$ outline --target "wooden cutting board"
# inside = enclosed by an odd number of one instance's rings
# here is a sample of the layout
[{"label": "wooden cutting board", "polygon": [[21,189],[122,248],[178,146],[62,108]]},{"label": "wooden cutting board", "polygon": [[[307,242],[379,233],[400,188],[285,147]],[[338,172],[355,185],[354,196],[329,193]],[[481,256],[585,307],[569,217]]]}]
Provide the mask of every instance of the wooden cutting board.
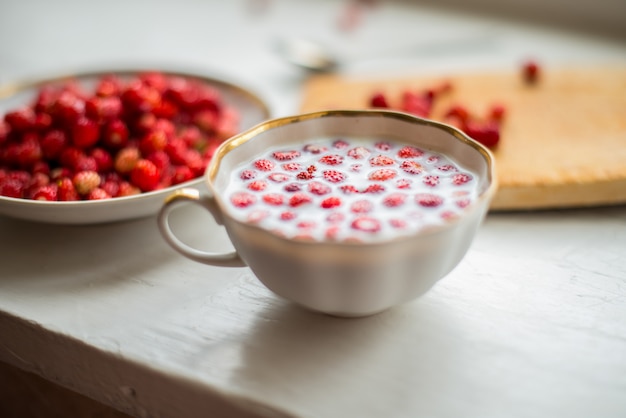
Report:
[{"label": "wooden cutting board", "polygon": [[626,203],[626,68],[586,68],[582,69],[544,69],[538,83],[533,86],[525,85],[519,73],[480,73],[425,77],[421,76],[390,79],[350,79],[335,75],[321,75],[313,77],[305,83],[301,112],[341,108],[359,109],[367,107],[373,92],[382,91],[391,99],[400,97],[401,92],[407,89],[422,90],[449,81],[453,84],[453,91],[434,108],[432,119],[442,119],[442,112],[453,103],[462,104],[474,113],[483,114],[495,103],[504,104],[507,112],[502,129],[500,143],[494,151],[499,188],[492,204],[492,210],[526,210],[608,205]]}]

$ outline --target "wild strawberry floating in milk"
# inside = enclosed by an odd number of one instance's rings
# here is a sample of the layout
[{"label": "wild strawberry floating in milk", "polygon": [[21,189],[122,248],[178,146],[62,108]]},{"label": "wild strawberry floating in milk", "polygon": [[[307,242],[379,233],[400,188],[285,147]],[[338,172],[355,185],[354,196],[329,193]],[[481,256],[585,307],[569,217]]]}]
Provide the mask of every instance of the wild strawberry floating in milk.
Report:
[{"label": "wild strawberry floating in milk", "polygon": [[296,144],[268,150],[234,170],[227,191],[231,211],[236,218],[269,230],[283,237],[315,241],[368,242],[406,236],[428,227],[451,221],[470,205],[478,193],[476,175],[440,153],[380,138],[319,138],[304,145]]}]

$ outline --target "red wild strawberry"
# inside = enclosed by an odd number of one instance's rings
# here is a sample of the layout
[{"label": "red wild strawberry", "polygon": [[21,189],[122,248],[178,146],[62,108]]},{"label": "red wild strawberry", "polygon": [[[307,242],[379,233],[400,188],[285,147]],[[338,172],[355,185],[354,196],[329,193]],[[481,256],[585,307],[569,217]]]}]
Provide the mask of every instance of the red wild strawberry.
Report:
[{"label": "red wild strawberry", "polygon": [[332,144],[334,148],[339,149],[346,149],[349,145],[350,144],[346,141],[342,139],[337,139]]},{"label": "red wild strawberry", "polygon": [[102,137],[103,144],[109,148],[114,149],[120,149],[126,146],[128,142],[129,134],[128,128],[124,122],[118,119],[119,120],[114,120],[105,125]]},{"label": "red wild strawberry", "polygon": [[30,178],[30,179],[26,186],[25,194],[27,198],[31,198],[32,193],[41,187],[48,185],[50,183],[50,179],[48,175],[41,173],[34,173]]},{"label": "red wild strawberry", "polygon": [[524,62],[522,66],[522,75],[523,79],[527,84],[532,85],[537,83],[539,78],[540,70],[539,66],[536,61],[531,60],[527,60],[529,61]]},{"label": "red wild strawberry", "polygon": [[312,198],[306,194],[302,193],[295,193],[289,200],[289,205],[292,207],[297,207],[306,204],[310,203],[312,200]]},{"label": "red wild strawberry", "polygon": [[304,180],[309,180],[313,178],[314,176],[310,172],[306,171],[301,171],[303,172],[298,173],[296,177],[297,179]]},{"label": "red wild strawberry", "polygon": [[157,89],[144,84],[138,80],[133,82],[124,90],[120,96],[125,107],[131,112],[144,113],[150,112],[161,103],[161,95]]},{"label": "red wild strawberry", "polygon": [[396,207],[400,206],[404,204],[406,200],[406,195],[401,193],[392,193],[384,198],[382,204],[388,207]]},{"label": "red wild strawberry", "polygon": [[7,179],[14,179],[20,182],[24,186],[28,185],[31,181],[31,174],[26,171],[20,171],[22,170],[17,171],[9,171],[5,177]]},{"label": "red wild strawberry", "polygon": [[27,169],[31,169],[35,163],[41,160],[43,154],[39,143],[37,134],[31,133],[32,135],[25,134],[22,139],[22,143],[18,144],[17,147],[16,161],[21,168]]},{"label": "red wild strawberry", "polygon": [[458,216],[455,212],[451,211],[443,211],[440,215],[441,218],[445,220],[449,220],[456,219]]},{"label": "red wild strawberry", "polygon": [[57,183],[58,188],[57,191],[57,197],[59,201],[73,201],[80,200],[80,197],[71,179],[67,177],[62,177],[64,178],[59,179]]},{"label": "red wild strawberry", "polygon": [[100,188],[103,190],[110,196],[113,197],[117,197],[119,194],[119,183],[115,181],[109,180],[102,182]]},{"label": "red wild strawberry", "polygon": [[371,180],[376,181],[386,181],[394,178],[397,174],[395,170],[389,169],[379,169],[369,174],[368,178]]},{"label": "red wild strawberry", "polygon": [[79,194],[84,196],[90,193],[94,189],[100,185],[101,181],[99,174],[95,171],[80,171],[74,175],[72,181],[76,189]]},{"label": "red wild strawberry", "polygon": [[108,199],[112,197],[111,195],[107,193],[104,189],[98,187],[90,191],[86,197],[87,200],[97,200]]},{"label": "red wild strawberry", "polygon": [[236,134],[239,130],[239,125],[240,117],[238,113],[233,109],[229,107],[224,107],[220,113],[221,117],[216,130],[216,137],[220,139],[224,140],[231,137]]},{"label": "red wild strawberry", "polygon": [[166,99],[164,99],[158,104],[157,104],[153,110],[153,113],[159,118],[165,118],[170,119],[175,117],[179,113],[179,109],[177,105],[173,102]]},{"label": "red wild strawberry", "polygon": [[74,147],[67,147],[61,151],[59,158],[60,163],[65,167],[73,170],[76,165],[77,165],[79,160],[85,156],[84,152]]},{"label": "red wild strawberry", "polygon": [[302,166],[298,163],[287,163],[282,165],[282,168],[287,171],[298,171],[302,170]]},{"label": "red wild strawberry", "polygon": [[352,212],[357,213],[367,213],[373,210],[373,204],[368,200],[358,200],[354,202],[353,202],[350,208]]},{"label": "red wild strawberry", "polygon": [[90,156],[81,155],[77,160],[72,168],[75,172],[82,171],[98,171],[98,164],[95,158]]},{"label": "red wild strawberry", "polygon": [[437,195],[428,193],[420,193],[415,196],[415,199],[418,204],[424,207],[435,207],[440,206],[443,202],[443,198]]},{"label": "red wild strawberry", "polygon": [[381,151],[389,151],[392,147],[392,146],[389,142],[381,141],[376,143],[375,142],[374,147],[377,149]]},{"label": "red wild strawberry", "polygon": [[38,113],[44,112],[49,113],[52,109],[55,102],[60,92],[57,89],[50,86],[43,86],[39,91],[33,103],[33,109]]},{"label": "red wild strawberry", "polygon": [[428,175],[424,177],[423,182],[426,185],[432,187],[434,187],[438,185],[440,180],[439,181],[439,177],[435,175]]},{"label": "red wild strawberry", "polygon": [[12,178],[6,178],[2,181],[0,181],[0,196],[10,197],[15,198],[23,198],[25,190],[25,185],[20,181],[16,179]]},{"label": "red wild strawberry", "polygon": [[159,183],[160,177],[160,173],[155,165],[150,161],[146,159],[139,159],[133,168],[130,173],[130,180],[132,184],[140,188],[144,192],[155,190]]},{"label": "red wild strawberry", "polygon": [[211,110],[203,110],[193,114],[193,123],[202,131],[208,134],[216,133],[219,122],[219,115],[215,112]]},{"label": "red wild strawberry", "polygon": [[164,150],[168,142],[166,134],[164,131],[156,129],[145,134],[141,139],[139,143],[139,148],[143,155],[148,155],[154,152]]},{"label": "red wild strawberry", "polygon": [[460,208],[466,208],[471,202],[471,200],[466,198],[462,198],[464,199],[460,199],[454,203]]},{"label": "red wild strawberry", "polygon": [[297,227],[301,229],[310,229],[315,228],[316,224],[314,221],[308,221],[304,220],[306,221],[301,221],[296,224]]},{"label": "red wild strawberry", "polygon": [[192,180],[195,177],[193,171],[189,167],[183,166],[177,166],[173,169],[173,173],[171,179],[171,184],[178,184]]},{"label": "red wild strawberry", "polygon": [[168,83],[167,77],[162,73],[155,71],[148,71],[138,75],[138,79],[144,84],[154,88],[161,93],[162,93],[167,89]]},{"label": "red wild strawberry", "polygon": [[401,110],[415,115],[421,117],[428,117],[431,111],[432,104],[429,99],[417,93],[409,91],[405,91],[402,96]]},{"label": "red wild strawberry", "polygon": [[254,165],[258,170],[263,171],[271,171],[275,168],[275,164],[272,162],[266,159],[261,159],[254,161]]},{"label": "red wild strawberry", "polygon": [[284,200],[284,196],[278,193],[268,193],[263,196],[263,201],[268,204],[275,206],[279,206],[283,204]]},{"label": "red wild strawberry", "polygon": [[112,157],[110,153],[101,148],[95,148],[91,150],[90,155],[95,161],[97,168],[98,173],[105,173],[111,171],[113,167],[113,161]]},{"label": "red wild strawberry", "polygon": [[296,218],[296,214],[293,212],[289,211],[285,211],[281,213],[279,217],[281,220],[286,221],[292,220]]},{"label": "red wild strawberry", "polygon": [[123,181],[119,183],[119,191],[118,195],[119,197],[130,196],[136,195],[141,193],[141,190],[137,187],[125,181]]},{"label": "red wild strawberry", "polygon": [[323,178],[332,183],[339,183],[344,181],[345,179],[345,174],[335,170],[327,170],[323,171]]},{"label": "red wild strawberry", "polygon": [[95,145],[99,138],[99,127],[97,123],[85,117],[79,117],[72,126],[72,144],[78,148],[83,149],[91,147]]},{"label": "red wild strawberry", "polygon": [[329,154],[320,158],[319,161],[321,163],[332,166],[341,164],[343,162],[343,158],[341,155],[333,154]]},{"label": "red wild strawberry", "polygon": [[1,145],[7,141],[11,129],[8,123],[7,124],[4,120],[0,120],[0,145]]},{"label": "red wild strawberry", "polygon": [[412,181],[409,179],[398,179],[396,183],[396,187],[400,189],[409,189],[411,186]]},{"label": "red wild strawberry", "polygon": [[367,193],[374,194],[381,193],[385,191],[385,186],[376,183],[370,185],[363,190],[362,193]]},{"label": "red wild strawberry", "polygon": [[240,179],[245,180],[250,180],[256,178],[257,174],[255,171],[251,170],[243,170],[240,174]]},{"label": "red wild strawberry", "polygon": [[303,150],[306,152],[313,154],[319,154],[327,151],[327,148],[324,146],[312,144],[308,144],[304,146]]},{"label": "red wild strawberry", "polygon": [[471,180],[472,180],[472,176],[470,174],[462,173],[457,173],[459,174],[455,174],[452,178],[452,183],[456,185],[461,185],[465,184]]},{"label": "red wild strawberry", "polygon": [[57,201],[57,193],[58,187],[54,184],[50,184],[45,186],[40,186],[33,191],[31,197],[32,200],[51,201]]},{"label": "red wild strawberry", "polygon": [[355,219],[351,224],[351,226],[353,229],[369,233],[375,233],[381,230],[381,226],[380,222],[376,219],[371,217],[362,216]]},{"label": "red wild strawberry", "polygon": [[296,150],[292,150],[288,151],[277,151],[272,154],[273,158],[274,158],[279,161],[287,161],[292,160],[299,157],[300,156],[300,152]]},{"label": "red wild strawberry", "polygon": [[122,82],[116,76],[112,75],[104,75],[98,82],[95,89],[95,95],[102,97],[116,96],[120,94],[122,89]]},{"label": "red wild strawberry", "polygon": [[276,183],[281,183],[286,181],[290,179],[290,176],[283,173],[271,173],[267,178],[272,181]]},{"label": "red wild strawberry", "polygon": [[40,143],[44,158],[50,160],[57,159],[60,155],[62,151],[66,148],[69,142],[66,135],[63,131],[59,130],[51,130],[46,133],[41,140]]},{"label": "red wild strawberry", "polygon": [[23,108],[12,111],[5,114],[4,118],[5,122],[9,125],[12,131],[17,132],[24,132],[34,128],[35,124],[36,118],[35,112],[29,107],[23,107]]},{"label": "red wild strawberry", "polygon": [[351,185],[344,185],[339,187],[339,189],[345,194],[350,194],[357,193],[359,192],[357,188],[355,186]]},{"label": "red wild strawberry", "polygon": [[436,168],[440,171],[445,172],[447,172],[456,171],[457,169],[454,165],[448,164],[444,165],[442,165]]},{"label": "red wild strawberry", "polygon": [[370,100],[370,106],[374,108],[389,108],[389,106],[386,98],[384,94],[379,92],[373,95]]},{"label": "red wild strawberry", "polygon": [[428,156],[427,162],[430,163],[437,163],[439,160],[439,156],[434,155],[429,157]]},{"label": "red wild strawberry", "polygon": [[115,119],[121,116],[122,110],[122,103],[119,97],[114,96],[108,97],[101,97],[95,96],[85,101],[85,114],[90,118],[96,121],[107,121]]},{"label": "red wild strawberry", "polygon": [[[200,145],[203,140],[203,135],[199,129],[193,126],[182,128],[179,134],[179,138],[183,140],[189,147],[196,147]],[[173,127],[172,125],[172,129],[176,129]],[[161,121],[162,119],[158,120]]]},{"label": "red wild strawberry", "polygon": [[301,190],[302,188],[300,184],[298,183],[291,183],[284,186],[284,190],[288,192],[296,192]]},{"label": "red wild strawberry", "polygon": [[337,207],[341,205],[341,199],[337,197],[328,197],[321,202],[320,206],[325,209],[329,209]]},{"label": "red wild strawberry", "polygon": [[249,183],[248,182],[247,188],[254,191],[262,191],[266,189],[268,185],[266,181],[260,180],[256,180]]},{"label": "red wild strawberry", "polygon": [[391,158],[387,156],[382,155],[378,155],[378,156],[371,158],[369,161],[372,166],[387,166],[395,164],[395,161]]},{"label": "red wild strawberry", "polygon": [[51,110],[54,118],[65,126],[69,126],[75,122],[84,112],[85,105],[84,101],[75,94],[69,91],[62,91],[52,106]]},{"label": "red wild strawberry", "polygon": [[128,120],[128,126],[131,132],[135,133],[137,135],[142,135],[155,129],[156,129],[157,117],[152,113],[143,113],[139,116]]},{"label": "red wild strawberry", "polygon": [[315,181],[314,181],[308,184],[308,191],[314,194],[319,195],[323,195],[331,192],[331,188],[329,186],[319,182]]},{"label": "red wild strawberry", "polygon": [[241,208],[245,208],[256,203],[256,197],[250,193],[244,192],[238,192],[233,194],[230,198],[230,202],[236,207]]},{"label": "red wild strawberry", "polygon": [[40,132],[44,132],[48,130],[52,125],[52,118],[49,114],[45,113],[40,113],[36,114],[33,128]]},{"label": "red wild strawberry", "polygon": [[470,115],[469,111],[463,106],[461,105],[453,105],[445,114],[446,119],[447,118],[455,118],[459,119],[462,123],[466,123],[469,119]]},{"label": "red wild strawberry", "polygon": [[506,113],[506,108],[504,105],[500,104],[495,104],[490,108],[488,117],[492,120],[497,122],[501,122],[504,118]]},{"label": "red wild strawberry", "polygon": [[43,173],[49,175],[51,170],[50,171],[50,166],[47,162],[43,161],[38,161],[33,165],[32,170],[33,174],[36,173]]},{"label": "red wild strawberry", "polygon": [[423,169],[422,165],[412,160],[404,160],[400,166],[401,169],[407,173],[416,175],[422,173]]},{"label": "red wild strawberry", "polygon": [[203,174],[205,170],[207,164],[206,160],[202,158],[200,152],[194,149],[188,149],[185,155],[185,160],[184,165],[188,166],[194,173],[194,176],[199,176]]},{"label": "red wild strawberry", "polygon": [[405,146],[399,150],[397,154],[398,158],[417,158],[421,157],[424,153],[423,151],[415,147],[411,146]]},{"label": "red wild strawberry", "polygon": [[[146,158],[147,159],[154,163],[161,173],[163,173],[169,170],[171,166],[170,159],[166,152],[162,151],[157,151],[148,155]],[[193,172],[192,175],[193,177]]]},{"label": "red wild strawberry", "polygon": [[468,122],[465,128],[467,135],[484,145],[490,148],[494,148],[499,143],[500,137],[500,128],[498,122],[493,121],[482,124],[475,122]]},{"label": "red wild strawberry", "polygon": [[347,155],[352,158],[355,159],[363,159],[370,155],[371,152],[366,148],[362,146],[358,146],[349,150],[348,149]]}]

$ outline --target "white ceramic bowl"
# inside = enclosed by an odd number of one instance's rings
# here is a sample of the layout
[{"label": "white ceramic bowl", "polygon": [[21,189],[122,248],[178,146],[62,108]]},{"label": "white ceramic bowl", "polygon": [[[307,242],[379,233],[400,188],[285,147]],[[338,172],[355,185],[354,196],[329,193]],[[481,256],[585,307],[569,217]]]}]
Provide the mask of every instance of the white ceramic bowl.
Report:
[{"label": "white ceramic bowl", "polygon": [[[197,187],[202,185],[202,178],[196,179],[167,188],[132,196],[92,201],[56,202],[21,199],[0,196],[0,215],[39,222],[61,224],[91,224],[121,221],[153,215],[157,213],[166,197],[175,190],[184,187]],[[112,74],[125,78],[155,69],[136,69],[128,70],[112,69],[51,77],[32,81],[12,83],[0,87],[0,117],[12,110],[31,102],[41,87],[45,85],[58,83],[70,79],[77,81],[86,88],[93,86],[96,80],[103,75]],[[163,74],[182,76],[196,79],[214,87],[220,92],[225,103],[236,109],[241,115],[240,130],[247,129],[269,117],[269,107],[257,96],[248,90],[225,80],[189,72],[160,70],[156,69]]]},{"label": "white ceramic bowl", "polygon": [[[208,264],[223,266],[249,266],[260,281],[276,294],[312,310],[340,316],[360,316],[372,314],[413,299],[423,294],[454,268],[465,255],[486,212],[495,189],[494,159],[488,150],[453,127],[401,113],[381,110],[362,111],[338,110],[319,112],[267,121],[231,139],[222,145],[207,170],[205,179],[210,195],[202,196],[195,191],[182,189],[170,197],[159,214],[159,224],[163,235],[172,247],[191,259]],[[243,162],[251,161],[267,148],[298,142],[302,144],[314,137],[343,136],[375,136],[413,145],[445,155],[477,177],[478,196],[457,216],[408,236],[363,242],[308,241],[285,238],[255,225],[237,220],[229,207],[225,190],[231,172]],[[217,221],[225,227],[236,251],[226,254],[207,253],[191,248],[178,240],[168,224],[168,214],[180,203],[193,202],[209,210]]]}]

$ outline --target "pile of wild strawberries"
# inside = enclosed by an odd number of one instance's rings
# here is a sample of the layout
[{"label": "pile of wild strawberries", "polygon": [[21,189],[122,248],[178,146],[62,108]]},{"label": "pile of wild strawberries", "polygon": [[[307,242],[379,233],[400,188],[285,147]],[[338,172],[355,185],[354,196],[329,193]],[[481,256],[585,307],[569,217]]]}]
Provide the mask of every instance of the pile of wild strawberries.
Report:
[{"label": "pile of wild strawberries", "polygon": [[[477,115],[469,110],[466,106],[459,104],[453,104],[437,118],[460,129],[472,138],[490,148],[495,148],[501,140],[501,128],[506,112],[505,106],[501,104],[493,104],[488,110],[486,115]],[[453,87],[452,82],[446,82],[438,86],[418,91],[408,89],[403,91],[399,100],[391,101],[383,92],[376,92],[369,98],[369,106],[376,108],[392,108],[426,118],[432,118],[435,102],[452,91]],[[540,75],[540,68],[537,62],[533,60],[526,60],[521,67],[521,75],[523,82],[527,85],[534,85],[538,83]]]},{"label": "pile of wild strawberries", "polygon": [[198,79],[155,72],[147,72],[125,79],[112,74],[97,78],[93,91],[89,92],[76,80],[41,87],[32,104],[8,112],[0,122],[0,195],[9,197],[53,201],[93,200],[126,196],[147,192],[178,184],[201,176],[219,143],[238,132],[239,114],[225,103],[219,91]]},{"label": "pile of wild strawberries", "polygon": [[[467,107],[459,104],[453,104],[443,114],[443,121],[457,127],[462,130],[469,136],[488,147],[494,148],[500,140],[500,126],[505,114],[505,107],[496,103],[490,108],[486,118],[480,118],[470,112]],[[449,81],[435,88],[429,88],[422,91],[407,89],[402,92],[398,101],[391,102],[383,92],[376,92],[370,97],[369,105],[374,108],[388,108],[400,110],[424,118],[434,118],[433,109],[437,100],[450,92],[454,88]]]}]

